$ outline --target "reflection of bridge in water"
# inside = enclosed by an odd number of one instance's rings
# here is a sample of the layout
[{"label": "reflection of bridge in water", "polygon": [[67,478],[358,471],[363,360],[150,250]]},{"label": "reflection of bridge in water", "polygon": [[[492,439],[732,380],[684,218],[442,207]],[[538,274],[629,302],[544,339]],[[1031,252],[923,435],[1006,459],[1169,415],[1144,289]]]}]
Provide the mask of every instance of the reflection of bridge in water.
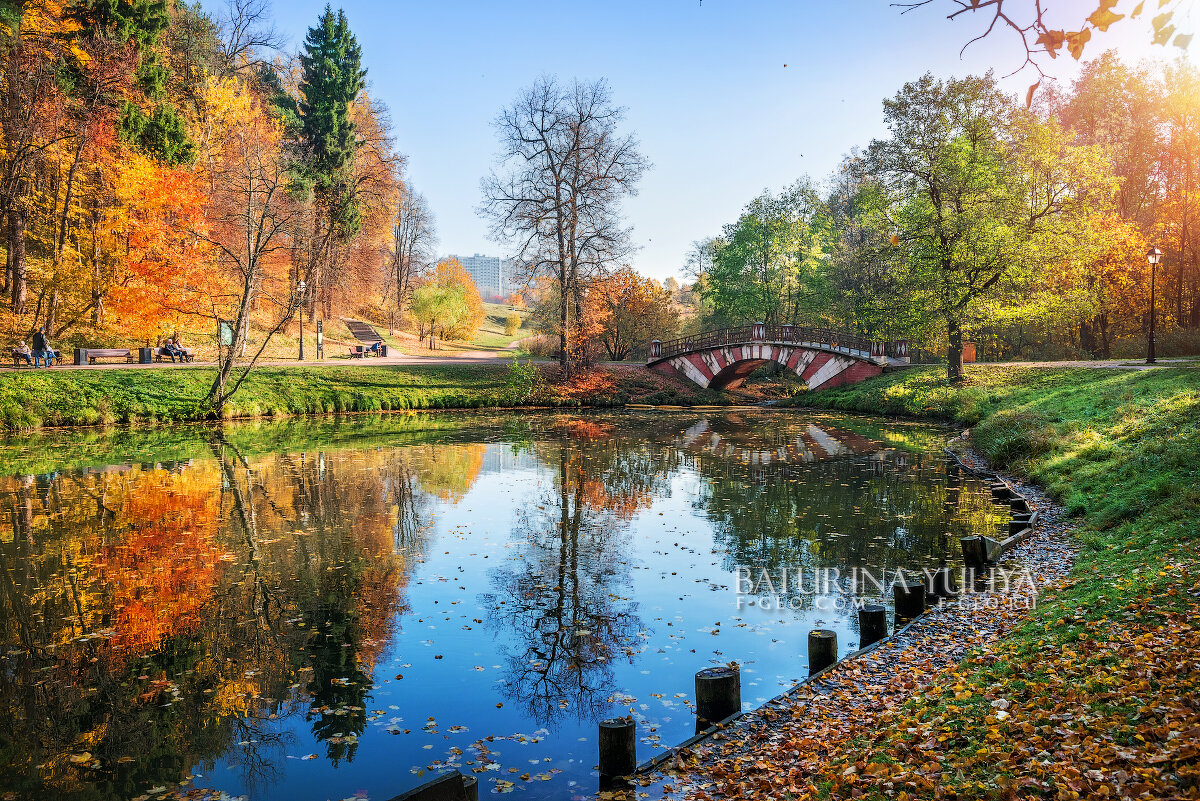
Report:
[{"label": "reflection of bridge in water", "polygon": [[750,429],[740,429],[723,421],[715,423],[707,418],[695,423],[680,435],[679,444],[684,451],[706,453],[717,456],[736,459],[747,465],[763,467],[778,463],[809,463],[837,457],[870,455],[880,461],[886,457],[879,443],[854,432],[835,428],[825,428],[809,423],[794,438],[767,446],[762,441],[761,435]]},{"label": "reflection of bridge in water", "polygon": [[756,323],[752,325],[710,331],[665,342],[653,340],[647,367],[662,374],[681,376],[703,387],[718,389],[738,387],[756,370],[771,361],[798,375],[811,390],[853,383],[878,375],[889,365],[908,364],[908,341],[877,342],[849,333],[824,328]]}]

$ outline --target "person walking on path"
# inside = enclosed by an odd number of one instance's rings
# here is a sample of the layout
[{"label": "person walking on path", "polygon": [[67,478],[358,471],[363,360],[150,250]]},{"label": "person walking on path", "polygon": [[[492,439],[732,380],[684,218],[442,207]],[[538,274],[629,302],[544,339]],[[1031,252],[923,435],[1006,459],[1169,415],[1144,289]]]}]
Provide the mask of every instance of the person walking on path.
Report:
[{"label": "person walking on path", "polygon": [[35,368],[39,366],[39,359],[44,360],[44,367],[50,367],[54,357],[50,344],[43,328],[39,328],[32,338],[32,344],[34,363]]}]

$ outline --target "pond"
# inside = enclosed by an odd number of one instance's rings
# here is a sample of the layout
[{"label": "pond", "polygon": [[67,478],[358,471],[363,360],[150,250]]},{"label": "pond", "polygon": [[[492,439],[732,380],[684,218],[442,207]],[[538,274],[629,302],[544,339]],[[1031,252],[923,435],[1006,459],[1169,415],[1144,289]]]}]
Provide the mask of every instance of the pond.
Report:
[{"label": "pond", "polygon": [[806,634],[814,626],[835,629],[843,654],[857,647],[852,587],[844,580],[815,594],[795,580],[772,599],[738,594],[751,579],[832,568],[886,573],[956,562],[957,537],[1004,522],[984,486],[954,469],[941,452],[949,430],[924,425],[806,413],[738,409],[718,412],[506,413],[419,414],[133,431],[42,434],[0,443],[0,705],[0,798],[104,799],[243,796],[253,799],[389,799],[447,766],[478,772],[481,794],[514,792],[528,798],[586,798],[595,793],[596,721],[628,713],[638,720],[640,760],[694,733],[693,676],[698,669],[735,661],[741,665],[744,707],[758,705],[807,675]]}]

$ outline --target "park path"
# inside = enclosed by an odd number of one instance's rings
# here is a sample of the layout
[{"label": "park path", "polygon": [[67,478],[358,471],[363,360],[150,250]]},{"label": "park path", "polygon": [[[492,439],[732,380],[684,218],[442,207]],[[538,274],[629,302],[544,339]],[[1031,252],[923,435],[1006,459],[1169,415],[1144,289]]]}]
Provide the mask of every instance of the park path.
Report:
[{"label": "park path", "polygon": [[[459,364],[506,364],[512,361],[512,356],[500,356],[498,351],[484,350],[474,350],[439,356],[410,356],[402,354],[385,357],[371,357],[360,359],[339,358],[318,360],[309,358],[302,363],[296,359],[264,359],[257,362],[255,366],[337,366],[341,367],[380,366],[448,365]],[[196,360],[190,363],[157,362],[151,365],[123,362],[105,362],[88,365],[76,365],[69,362],[50,368],[56,370],[88,370],[161,368],[214,367],[216,362]],[[2,368],[6,372],[22,372],[31,369],[24,366],[15,368],[10,363]]]}]

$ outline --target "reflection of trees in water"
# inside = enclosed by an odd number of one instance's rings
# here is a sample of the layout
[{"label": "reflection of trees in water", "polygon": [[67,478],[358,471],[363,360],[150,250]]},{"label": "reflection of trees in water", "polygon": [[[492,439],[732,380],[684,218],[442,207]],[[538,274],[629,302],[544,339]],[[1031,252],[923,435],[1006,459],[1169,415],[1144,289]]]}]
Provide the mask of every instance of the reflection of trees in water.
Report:
[{"label": "reflection of trees in water", "polygon": [[506,696],[524,705],[529,715],[545,726],[568,712],[584,720],[605,713],[612,691],[613,661],[631,658],[639,649],[636,636],[642,627],[635,602],[628,598],[631,586],[627,524],[638,510],[647,506],[654,495],[663,493],[678,456],[671,450],[620,436],[613,428],[577,420],[555,429],[555,439],[535,445],[539,460],[555,475],[552,486],[519,514],[513,532],[517,545],[508,561],[490,575],[491,591],[480,599],[489,609],[488,626],[498,632],[507,673]]},{"label": "reflection of trees in water", "polygon": [[[280,455],[249,462],[219,437],[213,440],[214,459],[177,472],[126,467],[35,478],[0,479],[0,635],[6,654],[0,676],[0,788],[58,797],[128,798],[152,785],[177,783],[195,765],[209,769],[218,757],[238,765],[249,788],[272,783],[285,752],[283,717],[308,713],[332,760],[353,758],[355,735],[363,730],[370,674],[401,606],[408,559],[421,556],[428,502],[412,465],[393,450],[326,455]],[[96,761],[77,766],[65,757],[86,750]]]},{"label": "reflection of trees in water", "polygon": [[944,458],[890,449],[856,433],[805,422],[777,425],[767,429],[730,429],[728,422],[691,438],[703,447],[689,447],[697,471],[706,478],[695,504],[713,521],[718,542],[726,549],[725,569],[748,567],[756,574],[763,569],[776,576],[783,570],[836,568],[846,575],[853,567],[891,574],[896,568],[918,569],[956,558],[954,534],[991,524],[988,504],[961,498],[959,491],[947,487],[962,485],[956,471],[949,476]]}]

